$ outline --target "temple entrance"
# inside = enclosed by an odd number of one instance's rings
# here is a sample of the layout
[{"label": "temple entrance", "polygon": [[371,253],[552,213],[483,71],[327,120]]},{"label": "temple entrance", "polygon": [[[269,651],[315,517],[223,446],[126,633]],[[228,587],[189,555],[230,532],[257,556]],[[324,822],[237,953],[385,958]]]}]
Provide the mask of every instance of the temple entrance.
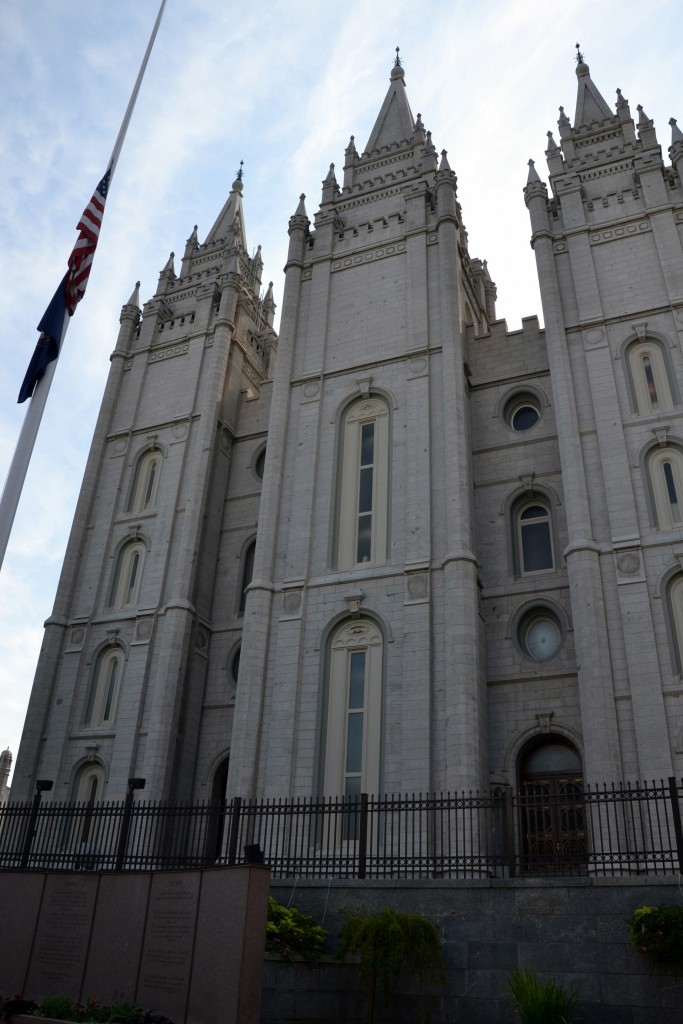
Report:
[{"label": "temple entrance", "polygon": [[585,874],[588,854],[581,759],[573,745],[559,737],[553,737],[546,740],[529,744],[520,755],[520,771],[519,802],[522,845],[522,871],[529,874]]}]

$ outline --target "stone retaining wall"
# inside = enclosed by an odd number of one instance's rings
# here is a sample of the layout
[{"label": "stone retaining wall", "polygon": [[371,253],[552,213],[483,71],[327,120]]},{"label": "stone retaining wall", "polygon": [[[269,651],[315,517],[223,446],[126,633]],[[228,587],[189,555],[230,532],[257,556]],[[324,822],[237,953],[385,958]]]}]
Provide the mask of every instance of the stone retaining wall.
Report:
[{"label": "stone retaining wall", "polygon": [[[626,921],[637,906],[670,903],[683,904],[683,893],[673,881],[652,878],[639,880],[617,879],[437,881],[423,882],[397,881],[375,882],[312,881],[273,885],[270,892],[284,904],[290,901],[336,937],[343,921],[342,908],[352,912],[377,911],[388,905],[401,912],[421,913],[436,924],[443,936],[449,983],[429,1006],[432,1024],[513,1024],[517,1018],[505,986],[510,970],[517,965],[577,986],[581,995],[579,1018],[582,1024],[680,1024],[683,1020],[683,974],[655,966],[629,943]],[[328,962],[314,969],[267,960],[261,1006],[261,1024],[286,1024],[291,1020],[319,1024],[349,1024],[366,1020],[355,993],[356,967]],[[416,991],[405,985],[392,1005],[375,1018],[375,1024],[416,1024],[420,1020]]]}]

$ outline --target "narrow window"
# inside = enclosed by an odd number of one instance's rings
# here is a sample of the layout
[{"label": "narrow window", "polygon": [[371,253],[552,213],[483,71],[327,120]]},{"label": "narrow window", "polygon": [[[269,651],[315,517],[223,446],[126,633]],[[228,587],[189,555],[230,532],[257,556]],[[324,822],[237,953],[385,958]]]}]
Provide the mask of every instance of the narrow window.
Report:
[{"label": "narrow window", "polygon": [[389,418],[387,406],[381,399],[372,398],[356,402],[347,412],[343,422],[341,443],[342,453],[341,477],[339,486],[338,567],[346,569],[365,564],[382,564],[386,561],[387,535],[389,439]]},{"label": "narrow window", "polygon": [[362,792],[377,793],[379,786],[379,772],[382,672],[382,640],[380,631],[375,624],[366,620],[359,620],[341,626],[333,636],[330,651],[328,690],[328,712],[325,733],[325,767],[324,790],[328,796],[356,797]]},{"label": "narrow window", "polygon": [[659,448],[650,454],[647,460],[648,477],[656,515],[656,524],[659,530],[671,529],[683,524],[683,517],[680,503],[683,492],[683,453],[675,445],[663,448]]},{"label": "narrow window", "polygon": [[104,651],[97,660],[85,713],[85,724],[94,727],[110,725],[114,720],[121,678],[123,662],[123,653],[118,647]]},{"label": "narrow window", "polygon": [[358,494],[357,554],[356,563],[371,562],[372,546],[373,481],[374,473],[375,423],[364,423],[361,428],[361,441]]},{"label": "narrow window", "polygon": [[113,607],[121,608],[137,605],[140,589],[145,550],[144,544],[140,541],[135,541],[123,547],[119,554],[111,595],[110,604]]},{"label": "narrow window", "polygon": [[253,578],[254,559],[255,555],[256,540],[254,538],[244,551],[242,559],[242,565],[240,579],[240,583],[239,616],[243,616],[246,605],[247,589]]},{"label": "narrow window", "polygon": [[157,450],[152,450],[143,454],[138,461],[135,473],[128,510],[129,512],[138,513],[152,510],[155,505],[161,465],[161,453]]},{"label": "narrow window", "polygon": [[344,796],[357,796],[361,791],[366,685],[365,677],[366,667],[366,651],[356,651],[349,654],[349,670],[345,777]]},{"label": "narrow window", "polygon": [[522,574],[527,574],[552,570],[554,566],[553,552],[550,523],[550,515],[547,508],[539,504],[531,504],[523,507],[518,514],[518,530],[520,554],[520,568]]},{"label": "narrow window", "polygon": [[659,403],[652,365],[649,355],[644,355],[642,360],[648,395],[651,408],[656,411],[659,407]]},{"label": "narrow window", "polygon": [[512,573],[521,576],[555,571],[554,547],[552,519],[549,504],[545,496],[531,492],[521,497],[512,504],[509,521],[511,537]]},{"label": "narrow window", "polygon": [[95,851],[98,834],[98,824],[101,820],[96,810],[96,805],[101,802],[104,785],[104,773],[101,766],[88,764],[81,769],[74,781],[74,791],[75,802],[80,806],[73,816],[70,828],[69,846],[77,857],[72,867],[81,869],[93,867],[92,856]]},{"label": "narrow window", "polygon": [[681,522],[678,495],[674,478],[673,464],[669,461],[663,461],[662,465],[671,517],[672,522],[677,524]]},{"label": "narrow window", "polygon": [[674,402],[667,360],[663,346],[652,338],[632,344],[628,349],[626,364],[631,384],[635,411],[643,415],[655,413],[673,408]]}]

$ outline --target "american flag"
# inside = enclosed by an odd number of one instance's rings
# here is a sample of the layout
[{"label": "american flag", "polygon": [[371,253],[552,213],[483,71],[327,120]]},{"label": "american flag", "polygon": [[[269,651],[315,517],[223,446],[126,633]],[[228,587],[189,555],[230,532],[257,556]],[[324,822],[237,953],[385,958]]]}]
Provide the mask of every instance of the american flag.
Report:
[{"label": "american flag", "polygon": [[77,225],[78,237],[68,261],[69,270],[66,281],[66,305],[69,316],[73,315],[76,306],[85,293],[91,267],[99,236],[112,169],[111,165],[97,187],[89,203],[86,207]]},{"label": "american flag", "polygon": [[58,358],[66,317],[73,315],[77,304],[84,295],[99,235],[112,169],[110,165],[77,224],[79,234],[68,261],[68,269],[38,326],[40,336],[20,390],[18,402],[22,403],[32,396],[38,381],[43,377],[50,362]]}]

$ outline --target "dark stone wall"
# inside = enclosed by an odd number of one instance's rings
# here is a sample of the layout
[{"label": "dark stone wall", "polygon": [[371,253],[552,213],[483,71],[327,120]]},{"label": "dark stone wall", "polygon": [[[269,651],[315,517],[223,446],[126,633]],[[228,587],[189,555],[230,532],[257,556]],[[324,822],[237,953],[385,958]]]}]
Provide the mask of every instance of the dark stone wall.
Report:
[{"label": "dark stone wall", "polygon": [[[371,913],[389,905],[400,912],[419,913],[432,920],[442,933],[449,981],[428,1007],[432,1024],[511,1024],[518,1020],[505,986],[510,970],[517,965],[578,987],[581,998],[577,1019],[583,1024],[683,1024],[683,972],[657,966],[630,945],[626,923],[636,906],[683,903],[683,893],[671,879],[583,879],[568,880],[394,881],[371,882],[311,881],[274,885],[270,891],[280,902],[292,904],[329,930],[332,950],[343,920],[342,910]],[[354,965],[329,962],[313,969],[269,959],[266,965],[260,1024],[283,1024],[292,1020],[318,1024],[351,1024],[365,1019],[364,1005],[357,1000]],[[375,1024],[417,1024],[420,1018],[416,989],[404,984],[390,1007],[376,1014]]]}]

